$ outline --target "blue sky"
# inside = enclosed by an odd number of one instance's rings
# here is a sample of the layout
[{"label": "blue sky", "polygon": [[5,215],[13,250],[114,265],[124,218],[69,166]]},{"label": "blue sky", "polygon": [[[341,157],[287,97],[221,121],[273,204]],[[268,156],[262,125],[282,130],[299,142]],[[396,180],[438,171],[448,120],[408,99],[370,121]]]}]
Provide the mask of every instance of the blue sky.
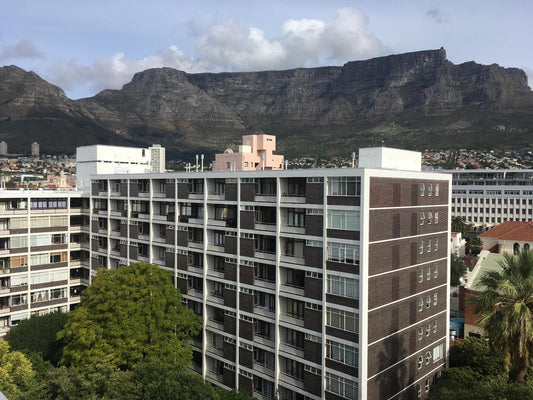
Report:
[{"label": "blue sky", "polygon": [[134,73],[149,68],[167,66],[190,72],[248,71],[329,65],[341,65],[348,61],[365,59],[384,55],[445,47],[449,61],[460,63],[467,61],[521,68],[533,79],[533,29],[530,21],[533,14],[533,0],[500,1],[496,0],[360,0],[271,0],[267,1],[245,0],[145,1],[79,0],[0,0],[0,65],[17,65],[27,70],[32,70],[48,81],[62,87],[70,99],[91,96],[106,88],[119,88],[130,80]]}]

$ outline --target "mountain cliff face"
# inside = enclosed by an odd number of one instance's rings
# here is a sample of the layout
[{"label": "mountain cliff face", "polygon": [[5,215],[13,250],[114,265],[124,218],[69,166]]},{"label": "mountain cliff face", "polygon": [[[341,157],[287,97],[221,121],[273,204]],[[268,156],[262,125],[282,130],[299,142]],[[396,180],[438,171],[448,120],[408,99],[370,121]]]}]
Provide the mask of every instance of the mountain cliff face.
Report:
[{"label": "mountain cliff face", "polygon": [[380,57],[365,61],[350,62],[341,67],[302,68],[293,70],[238,73],[214,73],[191,74],[169,68],[151,69],[138,73],[120,90],[105,90],[91,98],[74,101],[67,99],[62,90],[45,82],[32,72],[26,72],[16,67],[0,68],[0,138],[6,141],[11,133],[30,125],[33,129],[30,142],[36,140],[42,143],[43,132],[49,132],[51,123],[56,134],[70,137],[60,150],[73,152],[75,145],[92,143],[139,144],[162,143],[171,153],[210,152],[222,150],[230,144],[239,142],[241,134],[261,132],[276,134],[280,151],[294,155],[344,154],[360,146],[376,145],[384,140],[387,145],[411,148],[490,147],[529,146],[533,137],[533,94],[527,84],[527,77],[522,70],[471,62],[455,65],[447,60],[444,49]]}]

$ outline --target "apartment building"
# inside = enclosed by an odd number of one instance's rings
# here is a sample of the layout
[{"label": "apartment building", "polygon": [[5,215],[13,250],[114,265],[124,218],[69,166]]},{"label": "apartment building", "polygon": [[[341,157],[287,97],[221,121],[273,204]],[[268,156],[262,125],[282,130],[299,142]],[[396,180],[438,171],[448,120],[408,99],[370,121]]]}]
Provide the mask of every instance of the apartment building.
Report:
[{"label": "apartment building", "polygon": [[533,170],[522,169],[520,170],[460,170],[442,171],[452,174],[452,216],[462,217],[467,222],[482,230],[490,228],[507,221],[529,221],[533,219]]},{"label": "apartment building", "polygon": [[244,387],[258,399],[413,399],[425,397],[436,375],[445,367],[448,346],[449,316],[448,303],[449,225],[451,178],[448,174],[420,172],[420,153],[383,148],[361,149],[359,169],[278,170],[149,174],[120,174],[93,176],[90,197],[90,262],[93,273],[98,268],[114,268],[138,261],[148,261],[170,271],[188,306],[204,319],[202,333],[191,341],[194,347],[193,368],[208,381],[225,388]]},{"label": "apartment building", "polygon": [[90,278],[89,259],[89,198],[80,192],[4,190],[0,192],[0,336],[4,335],[10,327],[34,314],[40,314],[56,311],[68,311],[79,303],[81,291],[87,287]]}]

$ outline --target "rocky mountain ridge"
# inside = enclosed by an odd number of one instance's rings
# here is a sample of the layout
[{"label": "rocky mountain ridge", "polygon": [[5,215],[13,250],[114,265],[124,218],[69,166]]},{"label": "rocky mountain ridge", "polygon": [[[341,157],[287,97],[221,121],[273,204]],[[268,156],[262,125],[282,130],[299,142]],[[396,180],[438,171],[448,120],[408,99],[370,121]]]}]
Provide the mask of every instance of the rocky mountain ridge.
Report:
[{"label": "rocky mountain ridge", "polygon": [[472,62],[456,65],[447,60],[445,50],[440,49],[380,57],[369,60],[348,62],[343,67],[302,68],[280,71],[190,74],[169,68],[150,69],[136,74],[121,90],[105,90],[90,98],[75,100],[68,99],[60,88],[49,84],[34,74],[13,66],[0,68],[0,139],[7,141],[12,149],[38,140],[45,152],[73,152],[76,145],[96,143],[108,143],[122,145],[143,145],[160,142],[174,155],[198,152],[213,153],[239,141],[242,134],[262,132],[277,134],[279,151],[290,155],[331,155],[351,151],[360,146],[375,145],[385,141],[387,145],[414,149],[462,147],[529,147],[533,137],[533,94],[527,84],[527,77],[522,70]]}]

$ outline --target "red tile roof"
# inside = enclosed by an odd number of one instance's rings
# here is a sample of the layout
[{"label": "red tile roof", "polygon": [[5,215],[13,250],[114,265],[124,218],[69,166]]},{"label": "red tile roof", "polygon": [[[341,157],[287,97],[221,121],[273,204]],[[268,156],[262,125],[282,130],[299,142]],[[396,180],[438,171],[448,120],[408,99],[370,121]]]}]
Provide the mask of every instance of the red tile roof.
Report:
[{"label": "red tile roof", "polygon": [[493,238],[503,240],[526,241],[533,241],[533,221],[527,222],[511,221],[507,221],[494,227],[483,233],[479,235],[480,237]]}]

